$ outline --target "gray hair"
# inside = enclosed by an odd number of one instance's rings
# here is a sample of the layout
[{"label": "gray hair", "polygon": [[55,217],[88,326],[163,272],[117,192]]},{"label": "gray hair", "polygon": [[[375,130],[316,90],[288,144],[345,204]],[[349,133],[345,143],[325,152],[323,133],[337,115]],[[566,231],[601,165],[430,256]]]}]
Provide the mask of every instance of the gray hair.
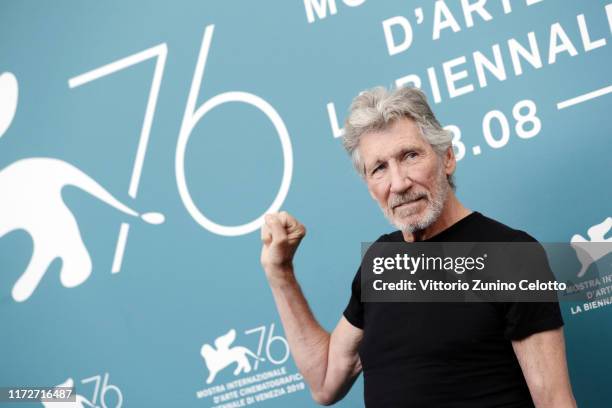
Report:
[{"label": "gray hair", "polygon": [[[401,118],[409,118],[414,120],[422,135],[429,143],[440,158],[445,154],[448,148],[452,146],[452,133],[442,128],[428,104],[426,96],[420,89],[412,87],[404,87],[393,90],[388,90],[381,86],[364,91],[354,98],[351,104],[348,116],[345,123],[345,133],[343,139],[343,145],[351,157],[355,168],[361,176],[365,178],[365,170],[358,149],[359,142],[362,135],[369,132],[383,130],[391,126],[393,122]],[[454,191],[455,185],[452,174],[447,177],[450,186]]]}]

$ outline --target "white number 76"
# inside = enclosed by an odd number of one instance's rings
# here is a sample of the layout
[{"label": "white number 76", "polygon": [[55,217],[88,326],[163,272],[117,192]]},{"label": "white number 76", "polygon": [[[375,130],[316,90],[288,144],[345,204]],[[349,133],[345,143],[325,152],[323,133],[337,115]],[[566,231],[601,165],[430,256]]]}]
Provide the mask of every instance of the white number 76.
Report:
[{"label": "white number 76", "polygon": [[[268,102],[256,95],[240,91],[226,92],[216,95],[206,101],[196,109],[196,103],[200,90],[207,58],[210,48],[215,25],[210,25],[205,28],[200,50],[193,77],[179,134],[175,156],[175,174],[180,197],[185,207],[194,220],[204,228],[216,234],[227,236],[235,236],[247,234],[259,228],[263,223],[265,214],[279,210],[287,195],[292,177],[293,163],[292,146],[288,131],[281,117]],[[195,126],[208,112],[221,105],[230,102],[239,102],[254,106],[267,116],[274,126],[281,143],[284,165],[280,188],[270,207],[255,220],[241,225],[232,226],[220,225],[207,218],[197,207],[193,201],[188,189],[185,174],[184,162],[186,149],[190,136]],[[166,42],[155,46],[69,79],[68,84],[71,89],[91,82],[153,58],[157,59],[154,72],[128,192],[132,198],[136,198],[161,83],[168,50]],[[130,224],[122,223],[121,225],[111,272],[116,273],[120,270]]]}]

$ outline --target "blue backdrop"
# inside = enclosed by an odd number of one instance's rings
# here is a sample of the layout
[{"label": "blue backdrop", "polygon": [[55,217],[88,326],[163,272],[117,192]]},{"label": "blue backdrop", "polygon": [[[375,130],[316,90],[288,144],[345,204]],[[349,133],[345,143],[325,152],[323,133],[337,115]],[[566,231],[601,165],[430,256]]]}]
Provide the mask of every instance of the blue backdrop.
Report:
[{"label": "blue backdrop", "polygon": [[[440,121],[455,133],[458,197],[470,208],[530,233],[543,242],[565,242],[612,217],[611,77],[612,5],[604,1],[376,1],[351,0],[124,2],[59,1],[6,1],[0,4],[0,282],[0,386],[76,385],[78,407],[212,407],[217,406],[308,407],[315,406],[291,359],[273,300],[259,262],[261,217],[268,211],[287,210],[309,229],[295,260],[297,276],[318,320],[331,331],[349,298],[350,282],[360,261],[360,244],[392,230],[351,165],[339,138],[348,104],[360,90],[377,85],[417,84],[426,92]],[[575,394],[580,407],[612,407],[607,381],[612,368],[612,307],[600,307],[578,312],[563,304],[568,361]],[[363,407],[361,379],[338,407]]]}]

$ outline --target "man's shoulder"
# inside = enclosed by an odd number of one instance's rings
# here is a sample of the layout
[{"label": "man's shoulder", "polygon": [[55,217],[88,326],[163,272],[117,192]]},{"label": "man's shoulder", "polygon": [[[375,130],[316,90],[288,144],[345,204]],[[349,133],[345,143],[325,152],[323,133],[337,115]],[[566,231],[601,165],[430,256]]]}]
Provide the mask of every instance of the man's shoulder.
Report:
[{"label": "man's shoulder", "polygon": [[[479,212],[475,211],[468,216],[454,224],[434,238],[438,237],[442,240],[447,241],[497,242],[538,242],[535,238],[525,231],[520,229],[516,229],[485,215]],[[381,235],[375,242],[403,242],[403,236],[401,230],[397,230],[392,232]]]},{"label": "man's shoulder", "polygon": [[477,229],[478,236],[482,237],[481,241],[498,242],[537,242],[537,240],[531,235],[525,231],[520,229],[516,229],[495,219],[489,217],[482,214],[478,213],[479,217]]}]

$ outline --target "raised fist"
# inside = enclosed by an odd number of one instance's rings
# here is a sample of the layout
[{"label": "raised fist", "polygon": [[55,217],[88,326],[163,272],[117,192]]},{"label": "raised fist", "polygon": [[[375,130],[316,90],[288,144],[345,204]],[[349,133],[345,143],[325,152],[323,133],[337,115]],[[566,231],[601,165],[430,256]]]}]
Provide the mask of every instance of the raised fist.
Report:
[{"label": "raised fist", "polygon": [[287,212],[283,211],[278,213],[270,213],[265,216],[265,222],[261,229],[261,237],[263,244],[261,254],[261,262],[268,278],[282,278],[282,274],[291,269],[293,259],[295,252],[306,232],[305,227]]}]

